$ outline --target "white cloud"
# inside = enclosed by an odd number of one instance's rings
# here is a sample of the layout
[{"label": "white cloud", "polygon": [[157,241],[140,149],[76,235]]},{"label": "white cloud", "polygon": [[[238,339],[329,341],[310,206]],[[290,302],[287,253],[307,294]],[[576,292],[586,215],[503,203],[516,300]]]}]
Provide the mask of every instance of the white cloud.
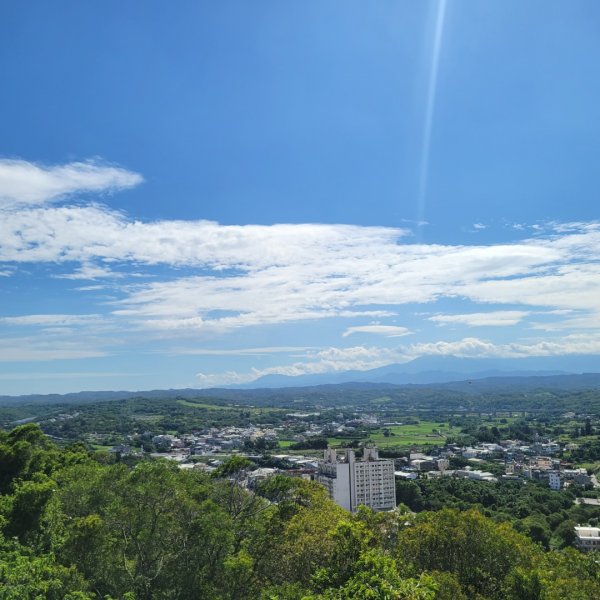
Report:
[{"label": "white cloud", "polygon": [[35,314],[9,317],[0,317],[0,324],[20,326],[67,327],[78,325],[87,324],[100,321],[102,319],[101,315],[95,314],[80,315],[64,314]]},{"label": "white cloud", "polygon": [[[0,222],[0,260],[14,267],[20,263],[74,263],[76,267],[72,273],[54,275],[74,279],[122,276],[132,264],[136,270],[161,265],[195,270],[200,274],[188,276],[161,273],[162,280],[121,288],[126,294],[116,312],[144,327],[165,331],[221,331],[240,327],[342,316],[369,316],[380,319],[394,311],[381,309],[409,303],[430,303],[444,297],[466,298],[476,302],[544,307],[593,309],[600,304],[600,266],[595,262],[600,254],[600,230],[597,223],[559,233],[555,226],[547,236],[517,243],[485,246],[449,246],[400,243],[405,232],[401,229],[320,224],[223,226],[209,221],[162,221],[146,223],[129,220],[125,215],[94,204],[90,205],[3,210]],[[511,320],[496,309],[497,325]],[[215,317],[213,312],[225,310],[229,315]]]},{"label": "white cloud", "polygon": [[292,364],[252,370],[245,373],[233,371],[212,374],[200,373],[195,374],[200,384],[205,387],[246,383],[267,375],[276,375],[294,376],[335,372],[341,372],[351,370],[363,371],[382,366],[401,360],[406,360],[406,356],[397,349],[374,347],[355,346],[347,348],[331,347],[322,350],[306,352],[304,361],[299,361]]},{"label": "white cloud", "polygon": [[456,341],[440,341],[428,343],[417,343],[406,348],[406,353],[413,358],[425,355],[449,355],[463,357],[483,358],[487,357],[518,358],[534,356],[548,356],[582,354],[600,354],[600,335],[596,333],[589,335],[581,335],[571,334],[557,339],[541,339],[528,342],[519,342],[500,344],[477,338],[466,338]]},{"label": "white cloud", "polygon": [[114,271],[108,268],[85,263],[81,267],[77,268],[74,272],[66,274],[55,275],[54,278],[76,280],[95,280],[103,278],[122,278],[123,274]]},{"label": "white cloud", "polygon": [[[239,327],[333,317],[383,316],[392,312],[372,310],[372,306],[395,306],[412,302],[430,302],[446,295],[458,295],[465,285],[479,282],[491,273],[498,277],[509,277],[552,260],[556,255],[549,249],[524,246],[505,246],[494,248],[460,248],[428,246],[400,246],[375,239],[371,247],[365,247],[362,235],[359,241],[346,237],[343,248],[331,247],[324,241],[323,247],[303,249],[301,245],[295,247],[293,238],[288,245],[289,259],[272,265],[262,266],[271,244],[264,244],[265,251],[254,266],[238,267],[235,275],[223,276],[216,275],[184,277],[164,282],[155,282],[132,288],[115,314],[143,320],[144,326],[165,329],[231,329]],[[407,333],[403,330],[370,329],[372,333],[391,334]],[[227,316],[211,317],[211,311],[227,311]]]},{"label": "white cloud", "polygon": [[[128,328],[115,320],[99,314],[56,314],[35,314],[0,317],[0,324],[3,334],[0,338],[0,362],[14,362],[86,359],[110,356],[116,347],[123,347],[127,342]],[[27,331],[27,335],[21,335],[21,331]]]},{"label": "white cloud", "polygon": [[[556,321],[537,321],[531,323],[531,328],[548,332],[555,331],[563,331],[567,330],[576,331],[588,331],[596,329],[600,329],[600,312],[595,312],[591,311],[578,316],[570,317]],[[555,314],[559,311],[548,311],[548,314]],[[573,311],[567,311],[566,314],[570,315]]]},{"label": "white cloud", "polygon": [[[579,310],[571,325],[576,328],[595,316],[600,302],[600,224],[580,223],[538,225],[535,236],[514,244],[466,245],[405,244],[405,229],[328,224],[293,224],[224,226],[210,221],[137,221],[99,204],[43,206],[39,204],[80,192],[118,189],[138,184],[142,177],[125,169],[94,163],[73,163],[50,168],[5,158],[0,164],[0,275],[8,275],[28,264],[44,263],[54,269],[53,278],[92,280],[109,277],[122,280],[112,284],[114,316],[128,326],[166,336],[214,335],[247,327],[339,317],[383,318],[397,314],[397,307],[411,303],[432,303],[444,297],[491,306],[489,310],[437,315],[429,319],[440,324],[492,326],[517,325],[531,310]],[[382,322],[345,329],[344,337],[361,332],[390,337],[409,333],[404,328]],[[137,273],[156,276],[152,281],[130,282]],[[501,310],[498,305],[510,305],[512,310]],[[79,288],[98,291],[98,285]]]},{"label": "white cloud", "polygon": [[144,375],[143,373],[127,372],[54,372],[38,372],[16,373],[0,373],[0,380],[9,381],[52,380],[91,378],[102,378],[129,377],[140,377]]},{"label": "white cloud", "polygon": [[365,333],[379,335],[386,337],[399,337],[411,334],[412,332],[406,327],[386,325],[372,324],[371,325],[348,327],[341,336],[346,337],[355,333]]},{"label": "white cloud", "polygon": [[98,349],[91,348],[78,343],[70,343],[66,341],[55,343],[42,342],[38,340],[33,340],[11,339],[3,339],[0,343],[0,362],[29,362],[63,360],[73,360],[91,358],[96,358],[108,356],[108,352]]},{"label": "white cloud", "polygon": [[[230,371],[223,373],[210,373],[206,374],[198,371],[195,376],[199,387],[207,388],[216,387],[223,385],[234,385],[247,383],[257,378],[256,373],[239,373],[235,371]],[[185,386],[189,388],[193,386]]]},{"label": "white cloud", "polygon": [[476,302],[518,304],[531,306],[595,310],[600,304],[600,264],[573,263],[557,265],[553,272],[548,274],[536,274],[508,279],[486,279],[481,281],[465,283],[461,288],[463,294]]},{"label": "white cloud", "polygon": [[76,193],[91,192],[106,192],[119,190],[135,186],[143,181],[141,175],[116,166],[106,165],[95,161],[77,162],[55,166],[45,166],[21,160],[7,159],[0,159],[0,206],[33,205],[54,201]]},{"label": "white cloud", "polygon": [[364,371],[397,363],[403,363],[424,356],[454,356],[468,358],[518,358],[583,354],[600,354],[600,334],[588,335],[572,335],[552,340],[538,340],[527,343],[518,343],[498,344],[488,340],[471,337],[453,341],[440,341],[415,344],[393,348],[369,347],[357,346],[349,348],[330,347],[323,350],[308,352],[304,355],[304,360],[292,364],[269,367],[264,369],[253,369],[247,372],[228,371],[224,373],[198,373],[197,378],[201,386],[208,387],[223,385],[248,383],[266,375],[278,375],[295,376],[349,371],[353,370]]},{"label": "white cloud", "polygon": [[281,353],[284,354],[302,352],[313,349],[312,347],[298,346],[278,346],[276,347],[238,348],[239,349],[218,349],[196,348],[178,348],[170,350],[170,354],[181,355],[220,356],[258,356]]},{"label": "white cloud", "polygon": [[149,265],[162,264],[177,266],[207,267],[218,272],[230,269],[251,269],[293,265],[313,264],[327,255],[336,262],[343,261],[347,269],[353,259],[374,255],[380,250],[392,249],[405,230],[380,227],[364,227],[344,225],[303,224],[293,225],[281,224],[269,226],[250,225],[242,226],[225,226],[209,221],[161,221],[146,223],[129,220],[120,213],[99,205],[91,204],[85,206],[68,206],[4,210],[0,224],[0,262],[92,262],[100,260],[128,262],[133,261]]},{"label": "white cloud", "polygon": [[414,344],[407,348],[407,353],[413,358],[430,355],[448,355],[462,357],[475,357],[479,358],[492,357],[502,357],[515,356],[506,347],[496,345],[492,342],[471,337],[456,341],[440,341]]},{"label": "white cloud", "polygon": [[428,318],[429,320],[440,324],[459,324],[473,327],[486,326],[512,326],[517,324],[531,313],[527,311],[491,311],[489,312],[483,312],[462,314],[450,315],[436,315]]},{"label": "white cloud", "polygon": [[78,291],[98,291],[103,290],[110,289],[110,285],[101,284],[97,284],[99,285],[90,285],[82,286],[75,288]]}]

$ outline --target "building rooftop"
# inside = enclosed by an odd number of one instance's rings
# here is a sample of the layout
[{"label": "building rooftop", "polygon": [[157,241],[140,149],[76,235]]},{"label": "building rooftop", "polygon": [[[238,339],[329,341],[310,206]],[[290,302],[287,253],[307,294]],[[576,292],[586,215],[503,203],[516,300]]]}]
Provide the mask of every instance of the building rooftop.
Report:
[{"label": "building rooftop", "polygon": [[593,539],[600,538],[600,528],[596,527],[584,526],[579,526],[579,525],[575,527],[575,532],[577,536],[581,539]]}]

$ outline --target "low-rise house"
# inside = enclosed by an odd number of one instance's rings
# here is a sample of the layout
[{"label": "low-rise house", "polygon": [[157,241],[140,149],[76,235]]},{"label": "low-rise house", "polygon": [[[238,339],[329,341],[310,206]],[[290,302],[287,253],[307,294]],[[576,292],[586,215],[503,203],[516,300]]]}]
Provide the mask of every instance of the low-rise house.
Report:
[{"label": "low-rise house", "polygon": [[591,475],[590,477],[585,469],[581,468],[579,469],[563,469],[563,475],[565,480],[575,485],[580,486],[585,486],[592,483]]},{"label": "low-rise house", "polygon": [[139,452],[135,451],[131,446],[122,444],[112,447],[109,451],[110,453],[114,453],[123,457],[133,455],[139,454]]},{"label": "low-rise house", "polygon": [[157,435],[152,438],[152,442],[153,442],[155,446],[159,447],[170,448],[173,444],[174,436],[170,435]]},{"label": "low-rise house", "polygon": [[395,477],[404,480],[412,480],[417,479],[418,476],[416,472],[402,471],[395,471],[394,473]]},{"label": "low-rise house", "polygon": [[462,452],[463,457],[468,459],[477,457],[479,453],[475,448],[465,448]]},{"label": "low-rise house", "polygon": [[600,528],[596,527],[593,527],[577,525],[574,529],[576,538],[575,543],[576,547],[583,551],[600,550]]},{"label": "low-rise house", "polygon": [[493,482],[497,482],[497,478],[491,473],[477,470],[463,469],[452,471],[446,472],[450,475],[451,474],[456,477],[465,478],[472,480]]},{"label": "low-rise house", "polygon": [[254,470],[247,473],[247,488],[254,489],[256,485],[259,481],[263,481],[279,472],[277,469],[273,468],[262,467]]},{"label": "low-rise house", "polygon": [[410,464],[414,468],[419,471],[430,471],[436,469],[437,465],[433,458],[429,457],[428,458],[412,460]]},{"label": "low-rise house", "polygon": [[449,469],[449,460],[446,458],[440,458],[435,461],[438,472],[439,471],[443,472]]}]

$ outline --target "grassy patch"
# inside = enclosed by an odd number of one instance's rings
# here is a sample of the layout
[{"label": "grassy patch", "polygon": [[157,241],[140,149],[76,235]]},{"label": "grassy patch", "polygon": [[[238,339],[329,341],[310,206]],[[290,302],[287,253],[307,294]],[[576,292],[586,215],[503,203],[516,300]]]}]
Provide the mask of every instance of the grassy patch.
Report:
[{"label": "grassy patch", "polygon": [[[382,448],[395,446],[441,445],[445,443],[448,437],[460,433],[458,428],[450,427],[448,423],[442,423],[439,421],[422,421],[416,424],[397,425],[379,429],[371,433],[369,439],[378,446]],[[390,434],[388,437],[384,433],[385,429],[389,430]]]},{"label": "grassy patch", "polygon": [[95,443],[92,443],[87,445],[91,446],[94,451],[107,451],[115,445],[111,444],[103,445]]},{"label": "grassy patch", "polygon": [[222,410],[229,411],[240,410],[239,408],[225,405],[217,405],[198,402],[187,400],[183,400],[179,399],[181,400],[177,400],[177,403],[183,406],[194,408],[200,408],[208,410]]},{"label": "grassy patch", "polygon": [[281,448],[287,448],[295,442],[291,440],[280,440],[278,441],[280,449]]}]

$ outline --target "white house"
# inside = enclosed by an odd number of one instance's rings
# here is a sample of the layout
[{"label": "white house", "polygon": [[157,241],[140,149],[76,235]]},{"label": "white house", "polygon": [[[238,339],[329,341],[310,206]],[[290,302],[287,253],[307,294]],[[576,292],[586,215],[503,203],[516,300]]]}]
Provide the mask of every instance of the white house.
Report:
[{"label": "white house", "polygon": [[578,548],[583,551],[600,550],[600,528],[583,526],[575,526],[576,539],[575,543]]}]

